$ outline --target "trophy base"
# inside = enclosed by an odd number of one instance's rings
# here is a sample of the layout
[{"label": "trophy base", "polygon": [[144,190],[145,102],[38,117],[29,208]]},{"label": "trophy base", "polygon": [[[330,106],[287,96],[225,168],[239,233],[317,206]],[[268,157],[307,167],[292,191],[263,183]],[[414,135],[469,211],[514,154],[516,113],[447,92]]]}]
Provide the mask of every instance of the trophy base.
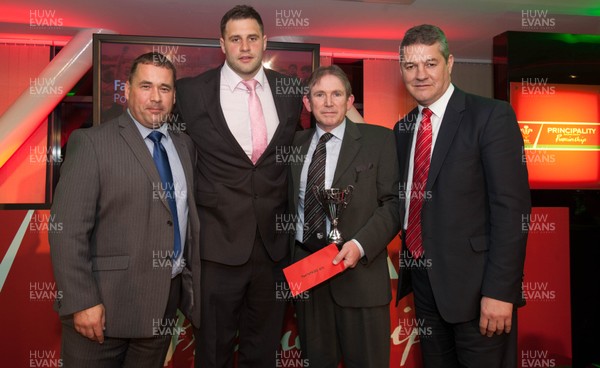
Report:
[{"label": "trophy base", "polygon": [[328,237],[328,241],[331,243],[335,243],[339,247],[344,244],[344,240],[341,235],[341,234],[337,228],[333,228],[330,232]]}]

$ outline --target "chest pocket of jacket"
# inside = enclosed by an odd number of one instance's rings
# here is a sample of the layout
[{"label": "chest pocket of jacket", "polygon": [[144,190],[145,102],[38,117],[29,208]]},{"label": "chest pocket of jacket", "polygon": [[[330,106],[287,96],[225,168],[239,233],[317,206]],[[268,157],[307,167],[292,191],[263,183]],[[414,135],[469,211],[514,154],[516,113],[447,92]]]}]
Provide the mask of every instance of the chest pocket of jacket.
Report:
[{"label": "chest pocket of jacket", "polygon": [[360,164],[355,167],[355,182],[358,182],[360,180],[365,180],[365,178],[368,178],[376,174],[377,170],[375,166],[372,162],[368,162],[370,163]]}]

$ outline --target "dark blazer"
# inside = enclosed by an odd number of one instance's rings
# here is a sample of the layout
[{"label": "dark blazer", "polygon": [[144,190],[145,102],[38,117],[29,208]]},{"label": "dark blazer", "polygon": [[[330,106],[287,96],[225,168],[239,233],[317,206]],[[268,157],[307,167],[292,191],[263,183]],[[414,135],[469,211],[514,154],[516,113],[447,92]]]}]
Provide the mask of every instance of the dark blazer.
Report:
[{"label": "dark blazer", "polygon": [[[367,124],[356,124],[347,119],[346,126],[332,187],[344,188],[349,185],[354,185],[354,190],[350,203],[342,214],[338,228],[345,240],[357,239],[364,249],[365,255],[353,269],[349,269],[330,280],[333,297],[337,304],[344,307],[369,307],[385,305],[391,301],[391,292],[386,247],[399,230],[398,195],[398,182],[399,178],[393,134],[388,128]],[[293,145],[301,147],[300,153],[305,157],[315,130],[310,129],[296,133]],[[297,210],[300,178],[303,164],[291,165],[293,207]],[[292,245],[294,262],[308,254],[300,248]]]},{"label": "dark blazer", "polygon": [[[481,297],[485,296],[516,304],[521,303],[521,290],[527,235],[525,220],[531,209],[527,170],[523,156],[523,140],[513,111],[508,103],[468,94],[456,88],[448,103],[433,151],[426,189],[430,196],[424,203],[421,222],[425,257],[430,260],[428,274],[438,308],[443,318],[453,324],[478,318]],[[395,125],[401,180],[401,189],[406,188],[412,138],[418,110],[415,109]],[[410,270],[400,267],[398,300],[410,291]],[[400,214],[404,225],[405,193],[401,190]]]},{"label": "dark blazer", "polygon": [[[61,177],[56,189],[51,212],[51,221],[62,226],[62,231],[48,233],[55,279],[61,294],[55,306],[61,316],[66,316],[102,303],[105,307],[106,326],[105,335],[110,337],[137,338],[153,336],[153,322],[164,318],[170,288],[172,267],[164,258],[172,251],[174,233],[171,213],[164,195],[156,195],[156,183],[162,183],[151,154],[132,119],[125,113],[117,118],[92,128],[77,130],[70,136],[66,158],[61,168]],[[185,173],[189,207],[188,230],[185,246],[186,269],[183,276],[183,285],[187,287],[181,308],[190,317],[191,295],[195,297],[194,303],[199,304],[199,292],[190,290],[192,276],[199,285],[200,279],[200,262],[197,244],[199,233],[199,221],[194,204],[193,175],[194,146],[187,135],[169,131],[175,146]]]},{"label": "dark blazer", "polygon": [[229,129],[220,104],[220,67],[191,78],[180,79],[176,84],[177,96],[176,110],[179,115],[178,122],[183,125],[194,142],[198,152],[196,198],[200,220],[203,226],[200,236],[201,259],[231,265],[242,265],[249,259],[254,242],[257,228],[271,258],[275,261],[283,259],[288,253],[288,235],[276,231],[276,219],[287,211],[287,184],[286,166],[278,160],[282,147],[289,147],[299,122],[299,116],[302,105],[300,96],[276,93],[277,78],[289,78],[265,68],[279,119],[279,125],[266,150],[254,166]]}]

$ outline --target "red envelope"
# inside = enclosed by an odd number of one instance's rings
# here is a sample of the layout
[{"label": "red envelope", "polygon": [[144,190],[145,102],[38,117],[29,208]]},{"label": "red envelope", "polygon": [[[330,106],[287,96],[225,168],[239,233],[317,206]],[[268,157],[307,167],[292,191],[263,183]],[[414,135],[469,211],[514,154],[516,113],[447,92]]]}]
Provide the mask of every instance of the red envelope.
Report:
[{"label": "red envelope", "polygon": [[343,271],[345,268],[343,261],[335,266],[332,262],[339,251],[335,243],[333,243],[320,250],[283,269],[286,278],[289,285],[292,296],[296,296],[301,293],[325,281]]}]

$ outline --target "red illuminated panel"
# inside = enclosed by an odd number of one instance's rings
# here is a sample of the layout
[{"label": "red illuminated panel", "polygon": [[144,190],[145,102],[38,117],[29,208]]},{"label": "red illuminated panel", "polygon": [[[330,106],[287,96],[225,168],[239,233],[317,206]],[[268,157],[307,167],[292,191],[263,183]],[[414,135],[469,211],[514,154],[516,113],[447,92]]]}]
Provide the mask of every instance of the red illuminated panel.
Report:
[{"label": "red illuminated panel", "polygon": [[569,209],[564,207],[533,207],[529,220],[527,246],[527,256],[525,260],[524,277],[522,284],[522,296],[526,301],[526,307],[518,309],[518,358],[519,364],[514,366],[519,368],[540,367],[572,367],[572,349],[571,306],[570,301],[571,291],[569,263]]},{"label": "red illuminated panel", "polygon": [[46,184],[46,173],[49,157],[50,149],[47,144],[48,140],[47,133],[49,127],[46,119],[12,156],[8,160],[0,169],[0,203],[5,204],[39,204],[45,202]]},{"label": "red illuminated panel", "polygon": [[542,79],[533,78],[511,83],[511,103],[516,113],[525,144],[525,153],[529,174],[530,185],[532,189],[587,189],[600,188],[600,86],[548,84]]}]

